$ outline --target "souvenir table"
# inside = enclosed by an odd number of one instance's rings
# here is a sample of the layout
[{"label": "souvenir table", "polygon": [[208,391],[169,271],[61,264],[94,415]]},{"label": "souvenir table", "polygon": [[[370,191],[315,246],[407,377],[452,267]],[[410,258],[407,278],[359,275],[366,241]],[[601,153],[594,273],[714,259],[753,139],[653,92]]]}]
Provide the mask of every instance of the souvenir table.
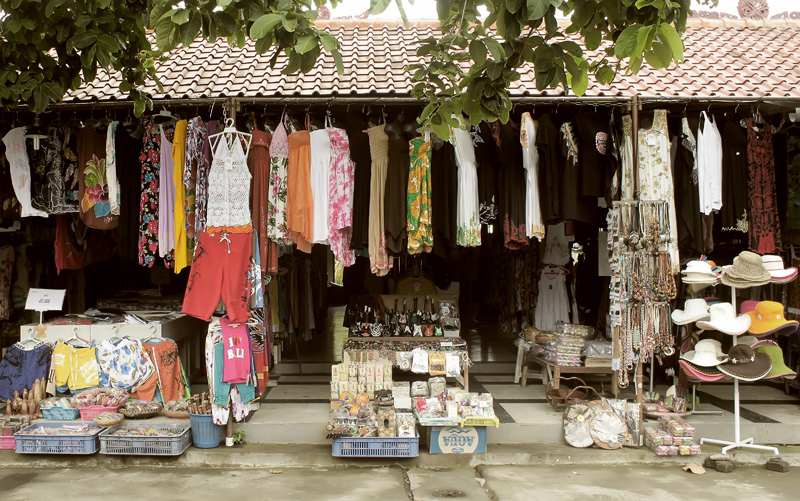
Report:
[{"label": "souvenir table", "polygon": [[610,367],[561,366],[553,363],[539,356],[530,355],[526,357],[525,365],[523,363],[522,383],[524,387],[527,380],[528,363],[532,362],[538,365],[542,368],[542,383],[545,389],[559,389],[561,376],[578,375],[584,374],[599,375],[611,375],[611,387],[613,395],[617,398],[619,391],[617,376],[617,372]]}]

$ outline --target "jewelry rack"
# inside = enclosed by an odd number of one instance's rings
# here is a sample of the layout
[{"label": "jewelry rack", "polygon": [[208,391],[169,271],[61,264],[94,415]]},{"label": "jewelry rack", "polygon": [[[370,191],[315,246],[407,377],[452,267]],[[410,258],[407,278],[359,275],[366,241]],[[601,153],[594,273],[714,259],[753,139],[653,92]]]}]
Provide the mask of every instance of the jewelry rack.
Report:
[{"label": "jewelry rack", "polygon": [[[719,445],[723,446],[721,450],[722,454],[726,454],[731,450],[740,448],[757,450],[770,451],[776,456],[781,455],[777,447],[755,444],[753,437],[741,439],[740,406],[739,379],[732,377],[734,386],[734,440],[732,441],[702,437],[700,440],[701,445],[708,443],[708,444]],[[736,309],[736,288],[731,286],[731,303]],[[733,346],[736,346],[738,339],[738,335],[733,335]]]}]

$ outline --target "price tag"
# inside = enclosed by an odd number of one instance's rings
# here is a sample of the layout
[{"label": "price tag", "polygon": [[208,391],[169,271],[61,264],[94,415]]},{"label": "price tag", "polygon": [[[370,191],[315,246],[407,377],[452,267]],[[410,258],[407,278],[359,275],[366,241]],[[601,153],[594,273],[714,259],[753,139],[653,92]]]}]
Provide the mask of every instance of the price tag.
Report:
[{"label": "price tag", "polygon": [[65,296],[65,289],[50,289],[30,288],[27,298],[25,309],[42,312],[47,311],[61,310]]},{"label": "price tag", "polygon": [[620,369],[620,359],[618,358],[613,358],[612,361],[612,370],[617,371],[621,370]]},{"label": "price tag", "polygon": [[441,348],[442,347],[451,347],[453,346],[453,342],[451,341],[444,341],[440,343]]}]

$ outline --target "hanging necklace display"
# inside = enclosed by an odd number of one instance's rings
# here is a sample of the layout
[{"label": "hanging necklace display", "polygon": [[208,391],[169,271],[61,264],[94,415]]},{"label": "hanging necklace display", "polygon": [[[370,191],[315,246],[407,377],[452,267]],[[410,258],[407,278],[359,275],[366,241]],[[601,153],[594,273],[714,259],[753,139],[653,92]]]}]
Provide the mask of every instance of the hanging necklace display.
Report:
[{"label": "hanging necklace display", "polygon": [[611,276],[609,295],[610,304],[609,317],[611,328],[618,336],[620,351],[617,371],[619,385],[625,388],[629,383],[629,374],[640,361],[649,360],[651,356],[662,354],[667,355],[674,353],[674,343],[669,320],[670,310],[669,301],[675,298],[677,290],[670,266],[669,246],[671,242],[668,204],[664,201],[616,201],[607,218],[609,237],[608,242]]}]

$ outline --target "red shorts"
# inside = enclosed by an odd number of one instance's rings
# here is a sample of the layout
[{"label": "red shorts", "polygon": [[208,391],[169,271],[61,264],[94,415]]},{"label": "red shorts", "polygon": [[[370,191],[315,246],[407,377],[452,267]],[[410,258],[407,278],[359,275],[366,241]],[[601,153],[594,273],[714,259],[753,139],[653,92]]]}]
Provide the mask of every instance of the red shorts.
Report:
[{"label": "red shorts", "polygon": [[247,276],[252,250],[252,233],[204,232],[200,233],[195,251],[182,308],[183,313],[208,321],[222,299],[226,308],[228,320],[235,322],[247,322],[249,318],[249,290]]}]

